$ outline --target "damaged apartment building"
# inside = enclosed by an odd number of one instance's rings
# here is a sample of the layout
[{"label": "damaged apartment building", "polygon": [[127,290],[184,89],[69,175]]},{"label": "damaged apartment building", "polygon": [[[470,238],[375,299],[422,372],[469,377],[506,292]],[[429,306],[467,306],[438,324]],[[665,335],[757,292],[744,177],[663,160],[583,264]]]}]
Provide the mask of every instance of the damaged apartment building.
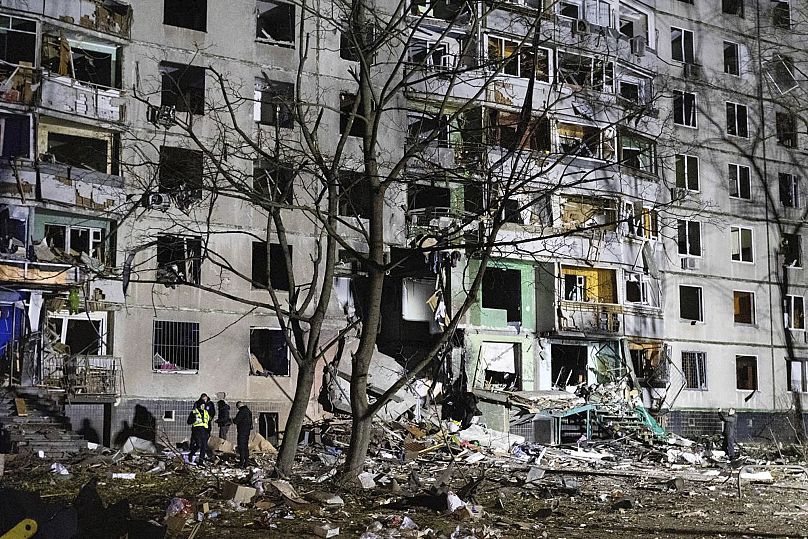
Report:
[{"label": "damaged apartment building", "polygon": [[[485,422],[498,430],[523,429],[524,420],[580,423],[591,410],[571,405],[574,389],[601,385],[622,396],[630,391],[670,429],[691,436],[719,431],[718,407],[739,409],[739,434],[758,439],[788,433],[788,411],[802,410],[808,389],[802,237],[805,180],[800,164],[806,133],[793,107],[804,101],[804,16],[796,2],[583,0],[487,2],[412,1],[407,19],[418,26],[407,58],[438,74],[462,66],[469,74],[457,85],[434,83],[407,88],[401,131],[386,134],[385,145],[400,150],[423,136],[431,141],[407,172],[415,181],[390,205],[387,259],[400,262],[386,279],[376,378],[381,389],[390,371],[403,372],[442,334],[480,266],[473,247],[485,230],[483,215],[505,177],[530,178],[531,190],[504,199],[506,219],[477,297],[441,358],[444,391],[459,381],[477,396]],[[226,297],[266,298],[249,283],[270,283],[282,296],[289,288],[282,247],[235,231],[265,230],[266,215],[225,196],[210,213],[199,214],[202,180],[211,166],[176,125],[193,122],[203,137],[216,135],[209,102],[218,89],[212,66],[252,100],[242,119],[259,140],[296,131],[291,113],[281,103],[302,83],[333,104],[319,131],[335,139],[344,128],[337,111],[350,109],[355,59],[336,31],[320,31],[322,44],[298,78],[300,6],[285,0],[144,0],[4,1],[0,3],[0,256],[5,383],[45,386],[64,392],[73,427],[88,423],[105,443],[156,429],[176,441],[188,436],[184,418],[201,392],[249,402],[261,435],[277,443],[294,393],[297,368],[275,315]],[[355,315],[361,269],[342,257],[328,328],[343,328],[346,314]],[[284,211],[294,273],[306,276],[314,247],[303,212]],[[202,255],[210,248],[248,279],[230,278]],[[257,160],[243,165],[250,178],[281,173]],[[366,210],[358,198],[340,206],[340,215],[362,218]],[[528,96],[537,114],[523,123],[520,112]],[[322,413],[315,386],[309,416]],[[344,375],[333,398],[346,404]],[[406,397],[390,404],[400,413],[412,404]],[[461,115],[444,111],[446,103],[464,107]],[[299,198],[292,172],[281,171]],[[361,252],[361,236],[344,235]]]}]

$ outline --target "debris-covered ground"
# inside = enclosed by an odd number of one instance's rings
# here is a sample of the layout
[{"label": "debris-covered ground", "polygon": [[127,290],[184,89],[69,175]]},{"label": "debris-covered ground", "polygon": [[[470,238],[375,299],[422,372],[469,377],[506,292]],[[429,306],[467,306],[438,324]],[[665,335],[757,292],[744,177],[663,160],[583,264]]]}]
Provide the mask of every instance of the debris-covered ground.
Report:
[{"label": "debris-covered ground", "polygon": [[[547,447],[474,425],[461,432],[455,423],[434,421],[421,423],[399,422],[378,424],[366,472],[346,487],[335,475],[347,437],[347,424],[334,421],[313,428],[312,442],[301,448],[298,465],[289,481],[272,478],[274,457],[267,445],[254,453],[251,470],[235,469],[235,456],[217,452],[218,462],[203,469],[186,463],[177,448],[154,453],[147,444],[131,443],[126,452],[98,449],[55,463],[30,455],[7,455],[2,487],[38,493],[42,499],[24,501],[29,510],[36,504],[52,504],[63,518],[73,513],[79,537],[120,537],[118,529],[134,537],[248,537],[361,537],[368,539],[391,537],[800,537],[808,532],[808,476],[804,467],[782,449],[767,452],[745,447],[746,456],[729,464],[719,451],[709,451],[676,436],[642,442],[629,438],[570,446]],[[0,497],[0,529],[7,529],[15,515],[10,508],[22,494],[5,489]],[[66,537],[70,518],[56,537]]]}]

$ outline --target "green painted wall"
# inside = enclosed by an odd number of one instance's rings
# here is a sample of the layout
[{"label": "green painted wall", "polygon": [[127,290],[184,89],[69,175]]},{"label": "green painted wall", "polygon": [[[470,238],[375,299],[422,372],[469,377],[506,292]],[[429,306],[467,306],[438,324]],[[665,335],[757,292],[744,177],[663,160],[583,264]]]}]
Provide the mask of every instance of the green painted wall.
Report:
[{"label": "green painted wall", "polygon": [[[532,332],[536,330],[535,295],[535,267],[532,263],[500,259],[489,261],[488,267],[519,270],[521,275],[522,323],[522,329]],[[486,327],[507,327],[505,312],[499,309],[487,309],[482,307],[482,299],[484,291],[480,290],[479,296],[480,300],[470,308],[469,317],[471,325]],[[479,268],[479,262],[472,259],[469,263],[469,272],[467,278],[467,285],[470,285]]]},{"label": "green painted wall", "polygon": [[484,381],[485,373],[478,370],[482,342],[498,342],[519,343],[521,347],[521,375],[523,391],[533,391],[535,387],[535,347],[537,343],[533,336],[524,334],[511,336],[488,333],[472,333],[467,331],[467,340],[466,344],[471,360],[467,362],[467,375],[472,384],[472,387],[476,387]]}]

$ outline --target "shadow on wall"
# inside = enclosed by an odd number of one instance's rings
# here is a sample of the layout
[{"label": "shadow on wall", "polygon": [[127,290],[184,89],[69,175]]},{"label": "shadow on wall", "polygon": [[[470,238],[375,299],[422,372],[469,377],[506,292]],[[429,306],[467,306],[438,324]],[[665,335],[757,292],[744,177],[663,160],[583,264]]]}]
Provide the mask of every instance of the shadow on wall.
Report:
[{"label": "shadow on wall", "polygon": [[101,443],[100,437],[97,430],[93,427],[91,422],[88,418],[84,418],[82,424],[82,428],[75,432],[80,435],[87,441],[93,443]]},{"label": "shadow on wall", "polygon": [[133,436],[154,442],[156,439],[156,418],[147,408],[140,404],[137,404],[134,409],[134,414],[131,426],[128,421],[122,421],[120,431],[114,436],[114,446],[118,447],[124,444],[126,439]]}]

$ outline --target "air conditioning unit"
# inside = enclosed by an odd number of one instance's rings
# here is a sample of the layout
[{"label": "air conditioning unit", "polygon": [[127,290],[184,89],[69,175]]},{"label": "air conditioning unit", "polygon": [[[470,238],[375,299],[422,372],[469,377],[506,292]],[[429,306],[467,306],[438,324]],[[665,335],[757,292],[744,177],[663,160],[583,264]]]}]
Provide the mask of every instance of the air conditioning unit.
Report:
[{"label": "air conditioning unit", "polygon": [[691,257],[682,257],[681,260],[681,268],[685,270],[700,270],[700,259]]},{"label": "air conditioning unit", "polygon": [[679,187],[672,187],[670,189],[671,201],[682,201],[688,198],[689,192],[687,189]]},{"label": "air conditioning unit", "polygon": [[158,209],[164,211],[168,209],[170,205],[170,199],[168,195],[164,193],[146,193],[141,200],[143,206],[150,209]]},{"label": "air conditioning unit", "polygon": [[172,126],[176,124],[176,106],[159,106],[149,105],[147,111],[147,119],[151,124],[167,127]]},{"label": "air conditioning unit", "polygon": [[639,57],[643,57],[645,55],[646,43],[644,36],[635,36],[629,39],[631,51],[633,54]]},{"label": "air conditioning unit", "polygon": [[577,19],[573,21],[573,32],[577,34],[589,34],[591,32],[589,23],[585,20],[581,19]]}]

